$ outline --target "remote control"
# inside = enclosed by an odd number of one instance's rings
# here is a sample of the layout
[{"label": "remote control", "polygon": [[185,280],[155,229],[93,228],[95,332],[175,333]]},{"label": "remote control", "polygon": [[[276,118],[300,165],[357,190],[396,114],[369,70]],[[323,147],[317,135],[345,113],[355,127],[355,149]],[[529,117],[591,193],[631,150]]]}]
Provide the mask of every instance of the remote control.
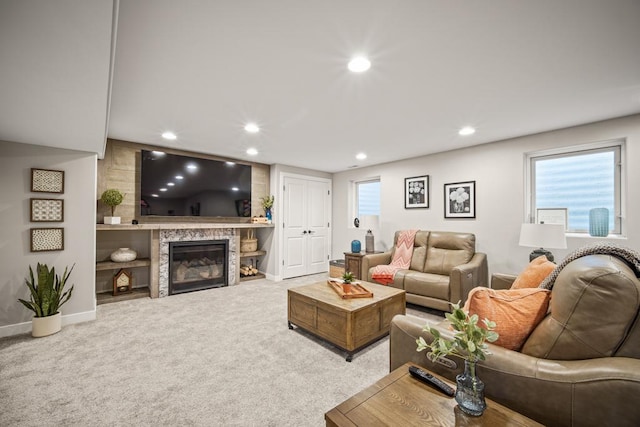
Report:
[{"label": "remote control", "polygon": [[431,374],[415,366],[410,366],[409,369],[410,374],[417,379],[440,390],[445,394],[451,397],[455,395],[454,389],[441,380],[435,377]]}]

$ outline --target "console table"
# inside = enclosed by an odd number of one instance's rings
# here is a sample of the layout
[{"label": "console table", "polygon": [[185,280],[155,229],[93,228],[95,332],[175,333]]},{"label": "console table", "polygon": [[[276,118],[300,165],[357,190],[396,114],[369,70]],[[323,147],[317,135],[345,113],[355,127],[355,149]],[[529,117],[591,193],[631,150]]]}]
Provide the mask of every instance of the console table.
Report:
[{"label": "console table", "polygon": [[[542,426],[542,425],[506,407],[487,399],[487,408],[481,417],[469,416],[460,410],[454,398],[445,395],[436,389],[413,378],[408,371],[410,364],[405,364],[366,389],[340,404],[325,414],[326,427],[383,426],[401,425],[404,427],[419,426]],[[450,385],[455,388],[455,384],[439,376]]]}]

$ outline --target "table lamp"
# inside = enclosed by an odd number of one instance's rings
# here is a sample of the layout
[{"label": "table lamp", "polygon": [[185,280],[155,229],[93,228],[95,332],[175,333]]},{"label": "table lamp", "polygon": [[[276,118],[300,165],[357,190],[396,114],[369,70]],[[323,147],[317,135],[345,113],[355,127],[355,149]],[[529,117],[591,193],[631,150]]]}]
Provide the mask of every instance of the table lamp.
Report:
[{"label": "table lamp", "polygon": [[367,234],[365,236],[365,252],[370,253],[375,251],[374,246],[374,236],[372,232],[373,229],[377,229],[379,225],[379,215],[362,215],[360,218],[360,227],[367,230]]},{"label": "table lamp", "polygon": [[534,247],[538,248],[531,252],[529,259],[532,260],[544,254],[548,260],[553,262],[554,258],[553,254],[544,248],[548,248],[563,249],[567,248],[565,233],[565,226],[561,224],[540,224],[524,223],[521,227],[519,246]]}]

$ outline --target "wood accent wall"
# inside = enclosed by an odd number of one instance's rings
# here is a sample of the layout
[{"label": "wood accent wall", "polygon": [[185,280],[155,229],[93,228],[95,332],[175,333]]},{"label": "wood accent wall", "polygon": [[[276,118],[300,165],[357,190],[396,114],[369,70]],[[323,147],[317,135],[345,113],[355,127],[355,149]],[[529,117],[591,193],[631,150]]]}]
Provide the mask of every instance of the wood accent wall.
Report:
[{"label": "wood accent wall", "polygon": [[227,217],[223,218],[199,217],[160,217],[148,218],[139,216],[139,184],[140,180],[139,171],[140,156],[141,150],[159,150],[169,153],[216,160],[229,160],[239,163],[247,164],[252,166],[252,205],[251,216],[265,215],[260,198],[270,195],[270,166],[261,163],[245,162],[239,160],[148,145],[112,139],[108,139],[104,159],[98,161],[97,170],[97,223],[102,223],[104,216],[111,215],[110,207],[103,204],[99,199],[105,189],[116,188],[124,194],[124,199],[122,204],[116,207],[114,216],[120,216],[122,224],[130,224],[133,219],[137,219],[140,223],[153,221],[166,222],[178,221],[183,222],[226,222],[230,223],[243,222],[248,222],[248,218]]}]

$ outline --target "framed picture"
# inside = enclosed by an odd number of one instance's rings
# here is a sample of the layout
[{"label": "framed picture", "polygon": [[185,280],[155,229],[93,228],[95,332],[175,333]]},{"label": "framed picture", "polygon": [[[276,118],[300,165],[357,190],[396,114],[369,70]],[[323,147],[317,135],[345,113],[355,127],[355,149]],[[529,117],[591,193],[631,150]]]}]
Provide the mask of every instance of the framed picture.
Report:
[{"label": "framed picture", "polygon": [[58,251],[64,249],[64,228],[31,228],[31,252],[50,251]]},{"label": "framed picture", "polygon": [[429,175],[405,178],[405,209],[414,208],[429,208]]},{"label": "framed picture", "polygon": [[57,193],[61,194],[64,193],[64,171],[31,168],[31,192]]},{"label": "framed picture", "polygon": [[445,207],[444,218],[476,218],[475,207],[475,193],[476,181],[466,181],[468,182],[463,182],[444,184],[444,205]]},{"label": "framed picture", "polygon": [[566,231],[568,227],[568,208],[540,208],[536,210],[536,217],[535,222],[538,224],[559,224],[564,225]]},{"label": "framed picture", "polygon": [[30,218],[31,222],[62,222],[64,219],[64,201],[60,199],[48,199],[30,198]]}]

